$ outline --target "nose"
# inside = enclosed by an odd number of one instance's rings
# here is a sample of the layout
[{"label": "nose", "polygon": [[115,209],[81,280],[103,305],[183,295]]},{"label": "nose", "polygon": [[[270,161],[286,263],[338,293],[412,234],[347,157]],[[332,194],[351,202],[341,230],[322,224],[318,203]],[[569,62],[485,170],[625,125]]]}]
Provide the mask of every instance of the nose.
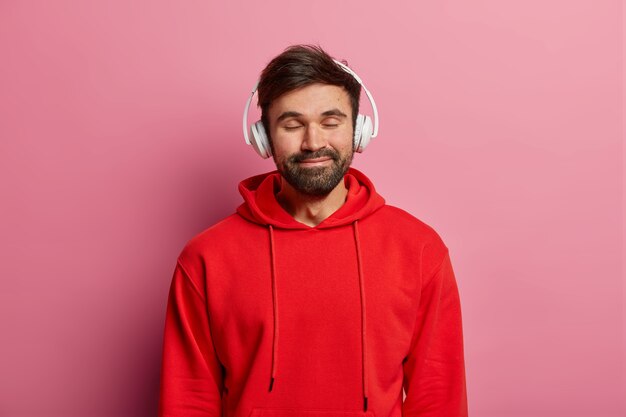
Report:
[{"label": "nose", "polygon": [[320,126],[313,123],[307,125],[305,130],[301,148],[302,150],[315,151],[322,148],[326,147],[327,143],[326,137]]}]

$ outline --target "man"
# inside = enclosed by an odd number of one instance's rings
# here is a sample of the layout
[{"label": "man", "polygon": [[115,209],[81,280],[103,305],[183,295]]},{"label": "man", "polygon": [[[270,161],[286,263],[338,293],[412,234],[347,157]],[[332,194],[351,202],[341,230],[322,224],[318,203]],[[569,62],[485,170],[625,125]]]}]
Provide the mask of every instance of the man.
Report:
[{"label": "man", "polygon": [[459,295],[447,247],[433,229],[406,212],[386,204],[366,175],[350,167],[355,149],[360,150],[372,135],[370,119],[358,114],[361,85],[357,76],[318,47],[293,45],[271,61],[263,71],[257,88],[263,118],[251,127],[252,142],[261,156],[273,156],[277,170],[241,181],[239,188],[244,200],[235,213],[191,239],[178,257],[170,291],[165,326],[159,416],[300,417],[467,416],[462,327]]}]

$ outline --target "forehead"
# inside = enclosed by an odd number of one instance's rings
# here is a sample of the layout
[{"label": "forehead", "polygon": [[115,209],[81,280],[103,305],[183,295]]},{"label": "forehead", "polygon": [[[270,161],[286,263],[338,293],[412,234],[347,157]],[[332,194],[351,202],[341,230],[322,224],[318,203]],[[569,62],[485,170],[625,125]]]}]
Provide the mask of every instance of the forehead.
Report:
[{"label": "forehead", "polygon": [[273,101],[269,108],[270,119],[274,119],[284,112],[289,111],[294,111],[306,115],[314,116],[320,114],[333,108],[337,108],[343,110],[348,114],[350,107],[350,99],[348,93],[344,88],[339,86],[315,83],[289,92],[284,94]]}]

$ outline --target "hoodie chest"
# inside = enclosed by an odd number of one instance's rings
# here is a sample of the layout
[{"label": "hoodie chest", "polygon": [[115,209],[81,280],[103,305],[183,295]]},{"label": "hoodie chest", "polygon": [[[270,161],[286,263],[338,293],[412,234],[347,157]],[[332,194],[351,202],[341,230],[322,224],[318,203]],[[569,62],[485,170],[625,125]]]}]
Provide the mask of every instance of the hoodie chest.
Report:
[{"label": "hoodie chest", "polygon": [[283,314],[296,320],[295,325],[317,326],[322,325],[327,326],[329,320],[352,323],[359,316],[360,306],[360,286],[356,247],[351,228],[337,228],[339,229],[290,232],[280,232],[275,234],[275,273],[276,291]]},{"label": "hoodie chest", "polygon": [[327,326],[329,320],[351,326],[360,316],[361,303],[359,273],[355,240],[351,227],[327,230],[293,231],[274,230],[273,235],[273,248],[267,234],[260,235],[258,240],[248,238],[240,244],[249,245],[251,241],[257,244],[233,254],[232,259],[219,265],[228,265],[227,270],[208,274],[214,282],[207,285],[214,290],[209,295],[213,318],[225,329],[238,328],[240,334],[253,335],[273,323],[274,309],[278,311],[282,327],[297,327],[312,330],[320,326]]},{"label": "hoodie chest", "polygon": [[[227,265],[227,269],[208,271],[212,282],[208,283],[209,308],[217,349],[228,367],[237,367],[244,352],[252,346],[260,346],[254,351],[271,356],[273,336],[276,332],[284,372],[312,372],[304,357],[314,361],[329,357],[333,365],[350,364],[356,369],[360,366],[363,320],[366,320],[368,346],[400,364],[410,344],[415,316],[414,286],[407,284],[416,280],[396,263],[387,261],[401,256],[405,249],[379,237],[375,238],[363,227],[358,247],[353,226],[332,229],[296,231],[274,230],[272,246],[266,229],[256,237],[249,235],[237,243],[237,250],[227,252],[228,259],[222,259],[219,265]],[[323,375],[309,375],[314,379]]]}]

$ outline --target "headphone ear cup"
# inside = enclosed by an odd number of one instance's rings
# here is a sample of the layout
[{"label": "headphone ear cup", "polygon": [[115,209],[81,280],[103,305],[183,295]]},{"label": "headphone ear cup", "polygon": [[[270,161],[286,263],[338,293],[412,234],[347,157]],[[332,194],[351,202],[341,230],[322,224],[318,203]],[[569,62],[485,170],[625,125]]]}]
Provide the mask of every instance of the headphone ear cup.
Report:
[{"label": "headphone ear cup", "polygon": [[353,147],[353,149],[357,152],[362,152],[359,150],[360,148],[361,139],[364,121],[365,117],[361,114],[358,114],[357,117],[354,130]]},{"label": "headphone ear cup", "polygon": [[361,137],[359,145],[356,152],[362,152],[366,148],[370,141],[372,136],[373,130],[373,126],[371,118],[368,116],[364,116],[363,125],[361,129]]},{"label": "headphone ear cup", "polygon": [[271,148],[269,144],[269,140],[266,133],[263,123],[260,121],[258,121],[250,126],[250,137],[252,137],[251,143],[256,152],[263,158],[265,159],[271,156]]},{"label": "headphone ear cup", "polygon": [[361,153],[369,143],[373,132],[373,126],[372,121],[370,117],[359,114],[357,118],[357,121],[355,129],[354,146],[354,151]]}]

